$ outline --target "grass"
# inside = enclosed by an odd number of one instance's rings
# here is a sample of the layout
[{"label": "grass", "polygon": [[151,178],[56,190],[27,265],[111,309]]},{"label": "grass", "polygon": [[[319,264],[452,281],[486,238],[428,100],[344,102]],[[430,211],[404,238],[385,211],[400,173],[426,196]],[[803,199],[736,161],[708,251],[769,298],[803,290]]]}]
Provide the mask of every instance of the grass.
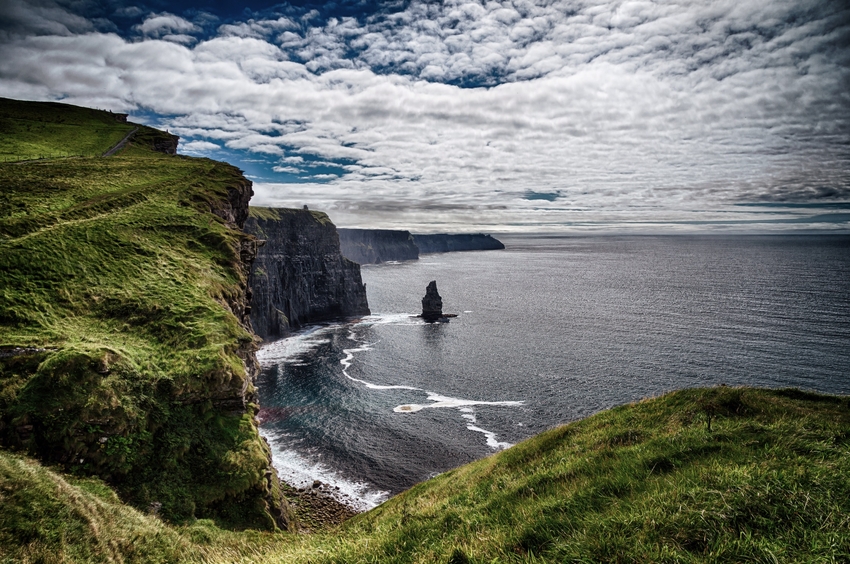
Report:
[{"label": "grass", "polygon": [[[278,486],[267,478],[268,448],[258,435],[253,415],[257,405],[242,403],[253,395],[241,356],[253,349],[253,338],[233,313],[244,296],[247,280],[240,253],[247,236],[214,213],[228,206],[228,191],[248,184],[237,169],[221,162],[164,155],[149,150],[158,132],[145,128],[118,156],[53,159],[0,165],[0,348],[28,347],[28,354],[0,354],[0,442],[79,475],[98,475],[114,486],[123,498],[139,508],[160,507],[160,514],[173,521],[209,516],[231,526],[275,527],[268,504]],[[127,126],[100,112],[71,108],[64,126],[76,128],[75,139],[92,135],[105,145],[123,137]],[[18,103],[30,109],[18,121],[53,115],[54,104]],[[98,137],[111,121],[113,134]]]},{"label": "grass", "polygon": [[257,219],[266,220],[275,220],[275,221],[280,219],[280,214],[279,209],[262,207],[250,206],[249,209],[249,216]]},{"label": "grass", "polygon": [[[676,392],[662,398],[620,407],[542,434],[500,454],[459,468],[418,486],[348,524],[342,537],[323,541],[332,556],[310,556],[311,562],[639,562],[848,561],[850,550],[850,400],[842,398],[809,395],[798,392],[719,388]],[[707,430],[708,413],[713,414],[712,432]]]},{"label": "grass", "polygon": [[176,562],[196,554],[189,539],[174,528],[122,504],[112,490],[97,479],[76,478],[49,470],[29,459],[0,451],[0,562],[64,563],[75,562]]},{"label": "grass", "polygon": [[[16,509],[0,513],[0,541],[10,561],[28,561],[21,556],[49,545],[66,555],[120,542],[130,533],[118,525],[138,519],[135,550],[146,550],[151,562],[166,561],[179,550],[179,561],[213,563],[314,563],[671,562],[847,562],[850,555],[850,398],[818,395],[792,390],[724,388],[682,390],[657,398],[615,408],[539,435],[503,452],[438,476],[351,520],[335,531],[311,535],[224,531],[205,520],[186,526],[164,526],[156,519],[110,501],[110,510],[122,513],[104,539],[66,534],[67,547],[41,537],[22,542],[22,530],[52,530],[59,523],[39,528],[46,518]],[[27,480],[43,472],[49,485],[63,478],[22,459],[1,455],[0,469],[32,465],[37,469],[11,477],[3,470],[0,492],[35,492]],[[9,514],[24,515],[16,528],[10,528],[3,519]],[[21,504],[4,493],[3,508]],[[60,502],[76,508],[77,496]],[[33,494],[53,500],[59,493]],[[77,526],[66,518],[64,527]]]},{"label": "grass", "polygon": [[84,156],[99,156],[117,143],[136,126],[119,121],[119,114],[56,103],[33,103],[0,98],[0,149],[0,162],[9,162],[53,158]]},{"label": "grass", "polygon": [[[257,219],[274,221],[281,220],[281,214],[299,214],[304,213],[304,209],[292,208],[272,208],[252,206],[249,209],[249,215]],[[332,225],[330,218],[325,212],[309,210],[309,212],[313,217],[317,221],[322,225]]]}]

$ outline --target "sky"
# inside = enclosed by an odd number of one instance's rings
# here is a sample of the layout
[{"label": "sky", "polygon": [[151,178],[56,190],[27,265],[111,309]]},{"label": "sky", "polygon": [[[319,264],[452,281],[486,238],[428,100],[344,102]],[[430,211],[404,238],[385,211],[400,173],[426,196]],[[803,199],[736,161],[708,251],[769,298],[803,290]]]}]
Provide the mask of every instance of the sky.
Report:
[{"label": "sky", "polygon": [[64,102],[128,113],[130,118],[180,135],[180,153],[232,162],[255,183],[252,204],[325,210],[338,226],[409,229],[415,232],[701,232],[850,231],[850,5],[844,0],[551,0],[525,1],[433,0],[273,2],[209,0],[0,0],[0,97]]}]

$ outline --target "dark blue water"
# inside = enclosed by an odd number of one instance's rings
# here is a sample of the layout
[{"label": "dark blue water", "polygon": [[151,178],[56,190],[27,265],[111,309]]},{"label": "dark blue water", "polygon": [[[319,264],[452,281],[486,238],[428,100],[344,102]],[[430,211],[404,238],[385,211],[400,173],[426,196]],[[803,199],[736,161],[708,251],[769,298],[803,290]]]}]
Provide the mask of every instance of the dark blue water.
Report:
[{"label": "dark blue water", "polygon": [[[850,393],[850,236],[811,236],[523,237],[502,237],[507,250],[427,255],[418,261],[362,267],[373,317],[316,328],[265,347],[259,355],[264,369],[259,381],[264,434],[270,441],[280,473],[291,483],[302,484],[317,478],[339,486],[341,494],[366,507],[447,469],[484,456],[550,428],[613,406],[681,388],[721,384],[800,388],[840,394]],[[426,324],[415,318],[428,281],[436,279],[446,312],[460,314],[448,323]]]}]

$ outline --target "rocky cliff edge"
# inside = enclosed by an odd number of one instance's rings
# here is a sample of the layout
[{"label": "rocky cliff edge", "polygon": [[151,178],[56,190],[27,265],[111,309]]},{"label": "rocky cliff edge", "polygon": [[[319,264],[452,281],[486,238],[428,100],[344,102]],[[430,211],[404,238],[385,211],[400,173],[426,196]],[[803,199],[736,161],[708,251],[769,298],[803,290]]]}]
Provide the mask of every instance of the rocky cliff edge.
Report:
[{"label": "rocky cliff edge", "polygon": [[340,240],[336,228],[325,213],[300,209],[252,208],[250,217],[246,221],[245,230],[262,241],[251,271],[250,282],[253,293],[251,315],[252,328],[262,339],[269,340],[284,337],[293,330],[311,323],[351,316],[366,315],[370,313],[359,264],[344,257],[340,251]]}]

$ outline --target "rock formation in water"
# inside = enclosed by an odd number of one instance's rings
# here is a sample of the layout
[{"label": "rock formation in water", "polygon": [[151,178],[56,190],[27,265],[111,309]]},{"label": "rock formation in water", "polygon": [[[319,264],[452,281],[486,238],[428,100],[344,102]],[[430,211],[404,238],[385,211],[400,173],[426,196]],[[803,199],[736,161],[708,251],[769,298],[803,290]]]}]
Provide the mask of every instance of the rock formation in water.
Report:
[{"label": "rock formation in water", "polygon": [[253,291],[251,317],[254,332],[265,340],[284,337],[294,329],[312,323],[343,317],[369,314],[365,286],[362,282],[359,265],[340,254],[340,240],[335,227],[325,213],[303,209],[253,208],[244,229],[265,242],[259,249],[251,271],[250,284]]},{"label": "rock formation in water", "polygon": [[419,258],[419,250],[415,244],[410,231],[377,229],[342,229],[338,229],[342,254],[348,259],[361,264],[375,264],[390,261],[415,260]]},{"label": "rock formation in water", "polygon": [[422,235],[414,234],[413,239],[421,254],[478,250],[496,250],[505,248],[504,244],[490,235],[484,234],[440,234]]},{"label": "rock formation in water", "polygon": [[422,299],[422,312],[421,317],[426,321],[431,322],[436,321],[443,317],[442,308],[442,300],[437,290],[436,281],[431,281],[426,288],[426,294]]}]

